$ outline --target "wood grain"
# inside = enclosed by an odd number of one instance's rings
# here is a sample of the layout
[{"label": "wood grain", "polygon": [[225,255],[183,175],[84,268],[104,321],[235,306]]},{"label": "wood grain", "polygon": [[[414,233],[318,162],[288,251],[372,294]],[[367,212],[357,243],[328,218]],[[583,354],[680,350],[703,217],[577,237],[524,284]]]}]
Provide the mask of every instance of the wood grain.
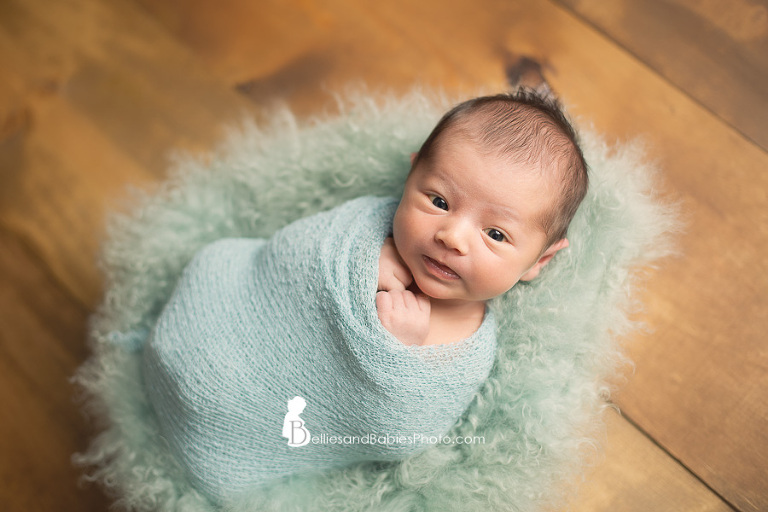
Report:
[{"label": "wood grain", "polygon": [[[261,107],[276,101],[286,101],[300,113],[314,113],[321,105],[329,103],[331,93],[341,93],[346,86],[363,82],[374,90],[404,91],[416,84],[453,90],[475,91],[481,87],[498,90],[504,87],[504,76],[497,62],[503,48],[494,45],[492,39],[499,40],[505,29],[503,21],[525,7],[519,2],[486,2],[484,9],[468,2],[456,2],[436,9],[436,2],[352,2],[345,0],[330,0],[322,2],[296,0],[254,7],[251,1],[229,0],[214,7],[203,0],[184,1],[184,7],[174,0],[159,2],[137,0],[181,41],[194,50],[213,72],[245,93]],[[291,19],[291,29],[284,28],[285,19]]]},{"label": "wood grain", "polygon": [[86,355],[84,344],[87,309],[81,306],[52,278],[44,263],[23,243],[6,232],[0,232],[0,360],[2,419],[0,427],[0,499],[4,510],[106,510],[107,502],[97,488],[79,486],[79,472],[69,463],[72,454],[85,448],[89,430],[83,416],[77,411],[68,379]]},{"label": "wood grain", "polygon": [[768,149],[768,44],[768,2],[761,0],[623,0],[608,2],[596,0],[559,0],[581,17],[595,26],[685,92],[721,117],[764,149]]},{"label": "wood grain", "polygon": [[704,486],[701,482],[673,460],[662,450],[614,411],[609,411],[607,418],[606,452],[593,471],[584,476],[584,483],[577,495],[573,497],[567,510],[571,512],[615,511],[630,512],[678,512],[682,511],[711,512],[730,512],[734,510]]},{"label": "wood grain", "polygon": [[165,173],[170,149],[207,150],[220,135],[221,122],[236,120],[250,110],[250,105],[208,74],[186,49],[161,29],[138,7],[125,1],[104,4],[87,0],[68,0],[57,3],[9,1],[0,5],[0,68],[4,69],[3,125],[7,129],[4,163],[8,170],[0,177],[0,223],[40,251],[56,275],[82,303],[94,305],[101,294],[95,256],[102,235],[105,206],[112,200],[124,197],[124,183],[144,187]]}]

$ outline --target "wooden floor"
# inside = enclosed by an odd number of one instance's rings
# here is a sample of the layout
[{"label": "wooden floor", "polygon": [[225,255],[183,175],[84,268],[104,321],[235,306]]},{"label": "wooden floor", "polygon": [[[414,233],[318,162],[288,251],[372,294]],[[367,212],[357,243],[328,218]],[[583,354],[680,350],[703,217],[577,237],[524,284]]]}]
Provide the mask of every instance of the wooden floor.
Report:
[{"label": "wooden floor", "polygon": [[768,145],[768,3],[755,0],[570,0],[552,1],[468,0],[464,1],[210,0],[0,0],[0,502],[3,510],[100,511],[109,505],[99,488],[80,485],[69,456],[85,447],[91,430],[74,403],[68,378],[86,356],[86,320],[100,299],[101,279],[95,261],[106,211],[121,198],[127,185],[150,187],[163,178],[169,149],[210,149],[225,126],[278,100],[290,103],[304,116],[328,107],[332,92],[353,81],[364,81],[376,89],[404,91],[416,83],[455,92],[504,89],[504,59],[523,53],[541,62],[548,78],[576,115],[615,141],[641,136],[663,169],[665,193],[684,202],[689,229],[679,240],[685,256],[664,263],[649,279],[642,316],[653,330],[626,340],[637,367],[615,399],[624,415],[610,414],[605,454],[572,501],[573,511],[768,511]]}]

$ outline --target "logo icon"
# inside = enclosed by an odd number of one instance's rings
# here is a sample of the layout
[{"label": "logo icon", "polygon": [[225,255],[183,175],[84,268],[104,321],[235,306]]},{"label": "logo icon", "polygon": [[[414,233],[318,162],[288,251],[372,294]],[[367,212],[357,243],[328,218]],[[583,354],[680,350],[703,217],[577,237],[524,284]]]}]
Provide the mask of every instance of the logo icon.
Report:
[{"label": "logo icon", "polygon": [[306,401],[301,396],[297,396],[287,402],[288,412],[285,417],[282,432],[282,436],[288,439],[288,445],[292,447],[299,447],[304,446],[310,442],[310,432],[305,428],[303,419],[299,416],[303,411],[306,406]]}]

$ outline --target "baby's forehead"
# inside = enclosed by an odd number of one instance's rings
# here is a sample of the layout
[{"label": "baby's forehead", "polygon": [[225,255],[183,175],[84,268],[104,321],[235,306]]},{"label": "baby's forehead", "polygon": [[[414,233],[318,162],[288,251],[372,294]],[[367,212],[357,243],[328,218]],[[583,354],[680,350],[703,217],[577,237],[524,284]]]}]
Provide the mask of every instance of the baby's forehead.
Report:
[{"label": "baby's forehead", "polygon": [[484,140],[475,133],[464,130],[460,127],[451,127],[450,132],[447,130],[435,144],[436,154],[445,158],[450,158],[450,149],[459,144],[472,148],[481,164],[486,163],[488,168],[501,168],[522,178],[538,180],[542,183],[558,184],[563,180],[558,167],[560,163],[556,156],[542,156],[542,149],[535,144],[518,146],[509,145],[505,146]]},{"label": "baby's forehead", "polygon": [[438,148],[458,141],[472,145],[479,153],[490,158],[500,158],[515,161],[523,160],[533,162],[543,160],[552,145],[553,139],[563,138],[559,134],[546,131],[537,132],[523,128],[512,131],[507,126],[500,127],[496,119],[488,115],[483,115],[476,113],[465,118],[459,119],[445,127],[435,143]]}]

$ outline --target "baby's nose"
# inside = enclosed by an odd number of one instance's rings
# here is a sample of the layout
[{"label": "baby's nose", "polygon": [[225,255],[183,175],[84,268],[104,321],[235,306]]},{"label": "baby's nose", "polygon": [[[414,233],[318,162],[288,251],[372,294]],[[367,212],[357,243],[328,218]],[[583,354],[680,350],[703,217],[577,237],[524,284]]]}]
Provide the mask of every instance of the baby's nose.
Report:
[{"label": "baby's nose", "polygon": [[466,226],[464,226],[459,221],[442,227],[436,232],[435,239],[447,248],[456,252],[459,254],[467,254],[469,243]]}]

